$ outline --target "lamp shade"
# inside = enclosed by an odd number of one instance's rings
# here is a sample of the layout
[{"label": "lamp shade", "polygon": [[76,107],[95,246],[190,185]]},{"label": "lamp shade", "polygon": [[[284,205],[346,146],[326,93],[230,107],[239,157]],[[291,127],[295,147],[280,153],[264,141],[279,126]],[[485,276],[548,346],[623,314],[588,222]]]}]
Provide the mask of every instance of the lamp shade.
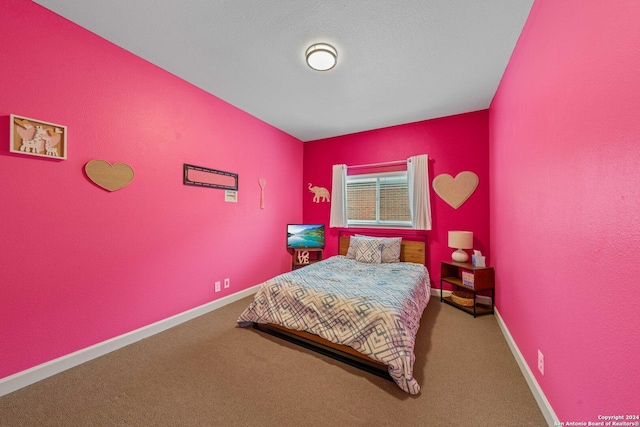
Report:
[{"label": "lamp shade", "polygon": [[473,248],[473,233],[469,231],[448,231],[448,245],[450,248],[461,249],[469,249]]},{"label": "lamp shade", "polygon": [[473,248],[473,233],[469,231],[448,231],[448,247],[458,249],[452,253],[452,260],[459,262],[466,262],[469,258],[467,253],[462,249],[469,249]]}]

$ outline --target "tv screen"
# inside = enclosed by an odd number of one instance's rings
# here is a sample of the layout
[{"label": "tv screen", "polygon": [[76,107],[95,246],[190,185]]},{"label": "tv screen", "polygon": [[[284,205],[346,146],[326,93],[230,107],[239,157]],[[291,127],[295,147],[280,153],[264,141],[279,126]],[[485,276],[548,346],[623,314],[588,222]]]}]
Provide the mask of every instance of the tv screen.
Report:
[{"label": "tv screen", "polygon": [[325,244],[325,228],[324,224],[287,224],[287,248],[324,248]]}]

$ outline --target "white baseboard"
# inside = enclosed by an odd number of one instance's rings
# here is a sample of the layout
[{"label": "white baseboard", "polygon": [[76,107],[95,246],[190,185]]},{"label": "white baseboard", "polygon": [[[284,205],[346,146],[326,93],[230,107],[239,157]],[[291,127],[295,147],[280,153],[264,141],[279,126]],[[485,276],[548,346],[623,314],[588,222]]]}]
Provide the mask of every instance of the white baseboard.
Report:
[{"label": "white baseboard", "polygon": [[548,401],[520,351],[513,339],[509,331],[500,315],[498,309],[494,308],[496,319],[510,348],[533,395],[541,410],[546,421],[549,426],[555,426],[560,425],[559,421],[556,415]]},{"label": "white baseboard", "polygon": [[195,318],[255,293],[260,285],[255,286],[170,317],[138,329],[66,355],[33,367],[4,378],[0,379],[0,397],[76,366],[106,354]]}]

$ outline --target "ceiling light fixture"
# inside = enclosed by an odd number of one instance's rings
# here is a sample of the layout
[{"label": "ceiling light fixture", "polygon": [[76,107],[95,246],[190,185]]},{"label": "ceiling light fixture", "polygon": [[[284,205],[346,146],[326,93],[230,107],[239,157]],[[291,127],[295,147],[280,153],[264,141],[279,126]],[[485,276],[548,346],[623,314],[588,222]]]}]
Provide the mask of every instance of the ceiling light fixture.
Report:
[{"label": "ceiling light fixture", "polygon": [[337,50],[331,45],[324,43],[317,43],[310,46],[306,51],[305,55],[308,66],[313,69],[319,71],[326,71],[334,68],[337,63]]}]

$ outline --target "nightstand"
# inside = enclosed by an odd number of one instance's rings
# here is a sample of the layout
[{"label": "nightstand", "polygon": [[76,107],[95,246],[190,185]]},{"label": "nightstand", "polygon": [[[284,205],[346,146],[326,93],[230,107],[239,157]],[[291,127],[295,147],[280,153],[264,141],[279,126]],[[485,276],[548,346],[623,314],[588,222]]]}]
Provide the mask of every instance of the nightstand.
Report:
[{"label": "nightstand", "polygon": [[[476,267],[469,263],[463,263],[452,261],[441,261],[441,267],[440,290],[440,300],[459,309],[475,316],[494,313],[495,281],[495,275],[493,267]],[[455,285],[457,290],[465,291],[473,294],[473,306],[467,306],[456,303],[450,296],[443,297],[443,282]],[[476,293],[480,291],[490,291],[491,295],[491,305],[479,304],[476,300]]]}]

